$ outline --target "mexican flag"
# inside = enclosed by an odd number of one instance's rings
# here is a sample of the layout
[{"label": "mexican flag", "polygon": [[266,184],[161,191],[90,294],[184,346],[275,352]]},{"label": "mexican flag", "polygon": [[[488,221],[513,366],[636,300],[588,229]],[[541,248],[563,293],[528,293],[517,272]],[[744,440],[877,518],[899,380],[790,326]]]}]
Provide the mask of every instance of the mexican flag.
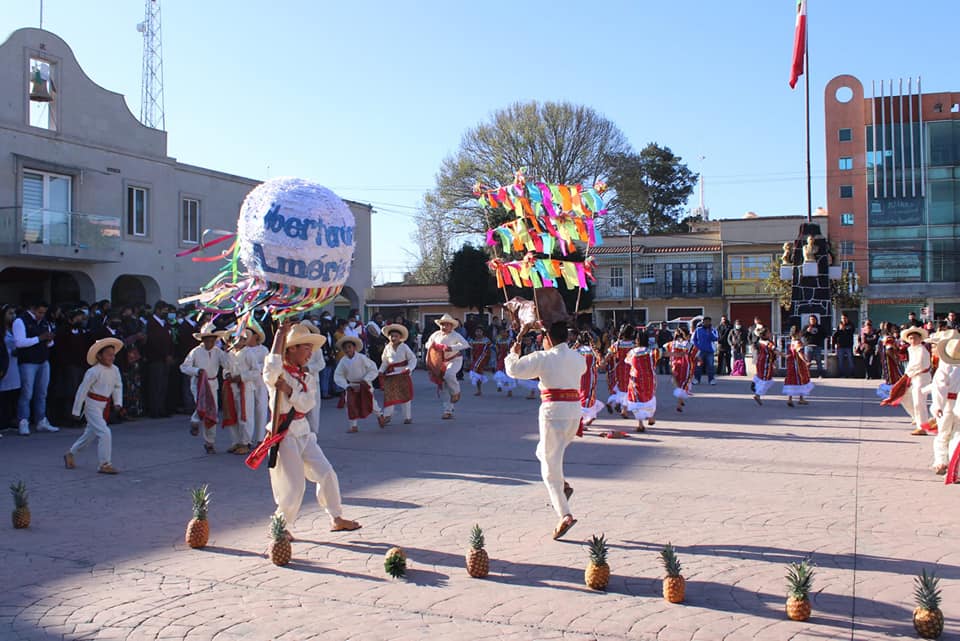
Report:
[{"label": "mexican flag", "polygon": [[805,70],[804,57],[806,46],[806,30],[807,0],[797,0],[797,13],[793,54],[791,72],[789,84],[791,88],[795,88],[799,77]]}]

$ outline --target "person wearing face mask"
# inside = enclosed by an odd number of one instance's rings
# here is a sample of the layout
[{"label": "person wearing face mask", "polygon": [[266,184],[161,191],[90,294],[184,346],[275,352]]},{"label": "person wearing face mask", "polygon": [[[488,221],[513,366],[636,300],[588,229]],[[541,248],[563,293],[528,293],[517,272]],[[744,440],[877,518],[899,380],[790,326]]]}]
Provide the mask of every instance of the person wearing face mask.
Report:
[{"label": "person wearing face mask", "polygon": [[86,370],[86,351],[93,342],[88,331],[84,327],[84,312],[79,308],[67,312],[67,322],[58,328],[54,344],[52,363],[56,374],[53,387],[54,392],[49,411],[54,421],[68,426],[72,420],[70,402],[73,398]]},{"label": "person wearing face mask", "polygon": [[735,319],[734,324],[727,336],[727,341],[730,347],[731,355],[731,375],[738,376],[746,376],[745,356],[748,343],[748,334],[747,330],[741,323],[739,319]]}]

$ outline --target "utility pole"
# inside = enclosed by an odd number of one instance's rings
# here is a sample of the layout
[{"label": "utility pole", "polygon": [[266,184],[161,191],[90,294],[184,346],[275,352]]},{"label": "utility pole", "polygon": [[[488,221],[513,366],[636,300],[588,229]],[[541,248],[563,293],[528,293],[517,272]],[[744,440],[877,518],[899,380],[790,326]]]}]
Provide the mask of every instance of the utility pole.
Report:
[{"label": "utility pole", "polygon": [[137,25],[137,31],[143,34],[143,51],[141,93],[141,110],[140,121],[148,127],[165,130],[163,86],[162,45],[161,28],[160,0],[145,0],[145,20]]}]

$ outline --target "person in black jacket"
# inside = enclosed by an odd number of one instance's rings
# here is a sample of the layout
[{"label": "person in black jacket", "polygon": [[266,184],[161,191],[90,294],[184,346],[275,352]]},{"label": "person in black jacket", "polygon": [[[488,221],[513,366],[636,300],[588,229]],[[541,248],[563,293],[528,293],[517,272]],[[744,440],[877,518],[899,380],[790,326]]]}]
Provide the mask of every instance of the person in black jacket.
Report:
[{"label": "person in black jacket", "polygon": [[826,337],[826,333],[820,325],[817,317],[811,314],[808,319],[808,324],[803,330],[802,335],[804,343],[804,355],[809,365],[816,361],[818,376],[823,378],[823,350]]},{"label": "person in black jacket", "polygon": [[732,328],[726,316],[722,315],[721,320],[717,328],[718,339],[717,348],[717,375],[729,375],[731,372],[731,351],[729,341],[729,334]]},{"label": "person in black jacket", "polygon": [[859,343],[857,349],[863,359],[865,368],[865,376],[867,380],[880,376],[879,369],[878,348],[881,337],[880,333],[874,329],[871,321],[868,318],[864,323],[859,338]]},{"label": "person in black jacket", "polygon": [[835,330],[832,337],[833,343],[837,354],[839,375],[842,377],[851,377],[854,371],[853,354],[854,330],[850,323],[846,314],[842,314],[839,325]]}]

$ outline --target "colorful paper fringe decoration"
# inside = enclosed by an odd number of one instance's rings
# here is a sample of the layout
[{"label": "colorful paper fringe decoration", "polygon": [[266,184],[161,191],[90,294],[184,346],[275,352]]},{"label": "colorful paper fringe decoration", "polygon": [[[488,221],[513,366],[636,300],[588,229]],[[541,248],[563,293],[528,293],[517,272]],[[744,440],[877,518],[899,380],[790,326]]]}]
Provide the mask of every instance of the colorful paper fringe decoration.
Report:
[{"label": "colorful paper fringe decoration", "polygon": [[590,258],[583,262],[536,258],[534,254],[551,255],[558,250],[564,257],[577,251],[575,242],[585,243],[588,250],[603,243],[594,218],[606,213],[602,197],[607,185],[598,180],[591,189],[578,185],[565,185],[526,181],[524,169],[516,170],[513,185],[489,189],[478,183],[472,190],[482,206],[494,209],[502,208],[515,214],[517,218],[487,231],[486,241],[489,246],[500,246],[504,254],[528,252],[522,261],[506,262],[497,258],[487,264],[496,273],[498,288],[507,285],[522,287],[554,287],[559,279],[569,288],[588,289],[588,282],[597,282],[593,274],[595,262]]},{"label": "colorful paper fringe decoration", "polygon": [[591,256],[582,262],[545,258],[536,258],[529,253],[523,260],[506,262],[500,259],[494,259],[488,262],[488,266],[496,275],[498,289],[507,286],[540,288],[545,287],[556,287],[558,281],[562,280],[568,289],[588,289],[588,282],[596,283],[595,270],[595,259]]},{"label": "colorful paper fringe decoration", "polygon": [[[239,249],[235,234],[204,230],[204,237],[210,233],[222,233],[217,237],[175,255],[184,257],[228,240],[233,240],[231,246],[218,255],[205,257],[199,256],[190,259],[196,262],[210,262],[225,259],[225,263],[214,278],[201,288],[201,293],[178,300],[180,304],[196,303],[197,314],[210,313],[215,315],[232,314],[241,319],[249,318],[256,309],[264,309],[279,321],[326,305],[339,295],[343,286],[310,289],[285,285],[242,273],[239,264]],[[238,333],[248,324],[238,322]]]}]

